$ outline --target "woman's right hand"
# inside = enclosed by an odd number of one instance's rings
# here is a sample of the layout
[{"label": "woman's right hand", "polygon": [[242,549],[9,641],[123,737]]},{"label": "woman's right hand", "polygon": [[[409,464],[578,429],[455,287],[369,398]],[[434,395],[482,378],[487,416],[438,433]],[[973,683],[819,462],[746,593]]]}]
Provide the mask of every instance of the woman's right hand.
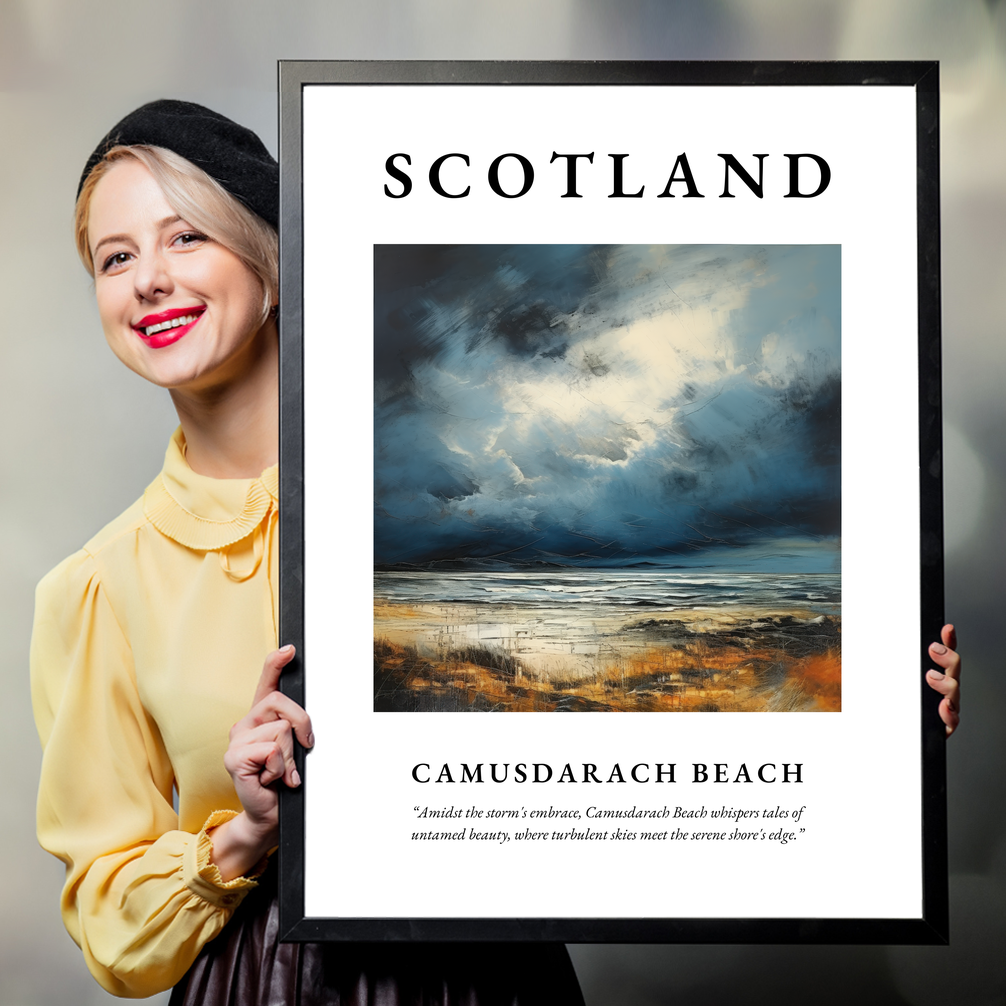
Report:
[{"label": "woman's right hand", "polygon": [[295,764],[293,742],[294,733],[304,747],[311,748],[314,742],[310,717],[302,707],[278,690],[279,679],[283,669],[296,654],[293,645],[269,653],[249,713],[232,727],[224,762],[243,808],[242,813],[209,832],[213,848],[211,857],[226,882],[251,870],[278,841],[278,793],[275,784],[280,780],[293,789],[301,783]]}]

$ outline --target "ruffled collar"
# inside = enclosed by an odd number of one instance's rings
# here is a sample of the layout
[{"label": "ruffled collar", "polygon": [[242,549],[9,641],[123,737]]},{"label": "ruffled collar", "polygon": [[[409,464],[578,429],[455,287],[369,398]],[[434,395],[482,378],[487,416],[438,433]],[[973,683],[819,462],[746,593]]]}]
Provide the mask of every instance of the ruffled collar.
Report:
[{"label": "ruffled collar", "polygon": [[258,479],[215,479],[195,473],[186,462],[184,437],[179,426],[169,442],[162,471],[146,490],[143,499],[145,517],[161,532],[186,547],[200,551],[213,551],[226,548],[248,536],[259,526],[271,507],[275,509],[278,502],[278,465],[267,468]]}]

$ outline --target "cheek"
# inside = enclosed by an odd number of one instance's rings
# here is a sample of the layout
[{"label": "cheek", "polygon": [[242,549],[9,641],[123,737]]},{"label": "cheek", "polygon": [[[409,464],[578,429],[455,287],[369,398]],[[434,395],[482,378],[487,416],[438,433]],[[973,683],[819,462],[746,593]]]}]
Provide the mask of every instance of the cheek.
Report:
[{"label": "cheek", "polygon": [[103,286],[96,289],[96,302],[103,330],[109,343],[115,348],[116,343],[122,343],[128,334],[129,322],[128,309],[129,305],[114,287]]},{"label": "cheek", "polygon": [[211,306],[215,304],[222,312],[222,333],[227,333],[228,341],[251,333],[259,328],[262,320],[264,292],[257,275],[234,254],[223,248],[213,247],[212,254],[191,259],[192,272],[179,282],[206,298]]},{"label": "cheek", "polygon": [[139,341],[134,335],[129,323],[133,320],[134,303],[131,285],[125,282],[120,283],[114,282],[121,277],[106,277],[96,279],[96,304],[107,344],[118,360],[130,370],[145,377]]},{"label": "cheek", "polygon": [[241,272],[234,276],[234,280],[229,289],[233,292],[228,306],[234,320],[235,326],[249,333],[257,331],[263,320],[264,290],[256,275],[242,266]]}]

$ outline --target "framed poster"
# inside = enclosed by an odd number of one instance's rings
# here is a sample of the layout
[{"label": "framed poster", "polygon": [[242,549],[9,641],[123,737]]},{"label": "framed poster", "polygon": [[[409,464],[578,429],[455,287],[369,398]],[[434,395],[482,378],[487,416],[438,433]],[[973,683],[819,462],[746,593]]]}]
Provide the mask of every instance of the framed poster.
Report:
[{"label": "framed poster", "polygon": [[281,921],[288,939],[838,942],[943,942],[947,936],[943,728],[922,675],[942,621],[939,347],[938,74],[935,64],[281,63],[282,638],[299,646],[285,689],[310,710],[319,743],[300,763],[304,789],[282,795]]}]

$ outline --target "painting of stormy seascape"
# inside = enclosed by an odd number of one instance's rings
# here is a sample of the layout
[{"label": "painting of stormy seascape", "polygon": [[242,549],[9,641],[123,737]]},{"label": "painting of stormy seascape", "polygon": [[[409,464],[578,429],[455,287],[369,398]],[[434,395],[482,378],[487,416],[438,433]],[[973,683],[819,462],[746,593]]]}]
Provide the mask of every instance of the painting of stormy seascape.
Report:
[{"label": "painting of stormy seascape", "polygon": [[375,245],[374,532],[374,708],[378,711],[838,711],[841,707],[841,483],[840,250],[838,246]]}]

